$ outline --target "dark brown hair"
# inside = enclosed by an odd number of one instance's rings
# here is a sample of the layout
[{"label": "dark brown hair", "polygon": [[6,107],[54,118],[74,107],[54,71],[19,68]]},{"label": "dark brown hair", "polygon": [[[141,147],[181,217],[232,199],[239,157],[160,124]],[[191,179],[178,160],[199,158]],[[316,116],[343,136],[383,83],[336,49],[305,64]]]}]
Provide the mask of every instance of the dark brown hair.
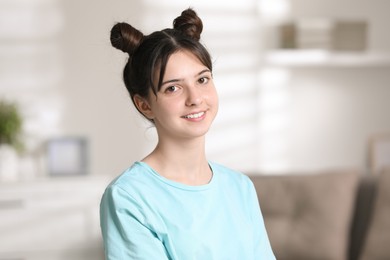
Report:
[{"label": "dark brown hair", "polygon": [[[203,29],[203,25],[201,20],[193,9],[186,9],[173,22],[173,29],[166,29],[154,32],[147,36],[127,23],[118,23],[114,25],[111,31],[111,42],[112,46],[128,54],[129,58],[123,72],[123,80],[133,102],[134,102],[133,96],[137,95],[147,98],[151,90],[155,95],[160,89],[169,57],[174,53],[183,50],[189,51],[197,57],[202,64],[212,71],[212,64],[210,55],[203,45],[199,42],[201,33]],[[159,75],[157,80],[155,75]],[[154,82],[158,82],[156,86]]]}]

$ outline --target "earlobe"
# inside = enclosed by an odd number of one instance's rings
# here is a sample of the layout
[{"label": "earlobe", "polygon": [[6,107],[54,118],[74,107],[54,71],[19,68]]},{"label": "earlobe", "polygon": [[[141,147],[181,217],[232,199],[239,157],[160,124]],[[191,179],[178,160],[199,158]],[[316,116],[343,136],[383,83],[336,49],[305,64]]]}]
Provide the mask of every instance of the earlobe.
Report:
[{"label": "earlobe", "polygon": [[151,120],[155,117],[154,116],[148,101],[144,98],[138,95],[135,95],[133,98],[134,103],[138,110],[147,118]]}]

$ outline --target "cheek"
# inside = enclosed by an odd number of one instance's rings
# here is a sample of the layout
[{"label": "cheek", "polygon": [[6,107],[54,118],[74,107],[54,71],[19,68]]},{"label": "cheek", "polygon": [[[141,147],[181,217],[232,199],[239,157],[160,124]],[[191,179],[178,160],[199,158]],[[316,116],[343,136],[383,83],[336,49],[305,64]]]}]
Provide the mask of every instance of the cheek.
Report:
[{"label": "cheek", "polygon": [[168,115],[178,113],[176,112],[180,111],[180,107],[179,102],[173,101],[175,100],[163,100],[165,101],[160,100],[163,101],[159,103],[158,106],[155,107],[155,113],[159,114],[161,116],[166,116]]},{"label": "cheek", "polygon": [[217,92],[215,87],[213,87],[211,92],[209,96],[210,100],[210,102],[214,105],[216,109],[218,109],[219,101],[218,93]]},{"label": "cheek", "polygon": [[215,117],[218,111],[219,105],[219,99],[218,94],[215,88],[214,87],[209,90],[206,96],[207,101],[206,102],[211,109],[211,110]]},{"label": "cheek", "polygon": [[215,106],[214,104],[215,108],[215,113],[216,115],[219,109],[219,102],[218,95],[216,95],[215,98],[215,104],[214,102]]}]

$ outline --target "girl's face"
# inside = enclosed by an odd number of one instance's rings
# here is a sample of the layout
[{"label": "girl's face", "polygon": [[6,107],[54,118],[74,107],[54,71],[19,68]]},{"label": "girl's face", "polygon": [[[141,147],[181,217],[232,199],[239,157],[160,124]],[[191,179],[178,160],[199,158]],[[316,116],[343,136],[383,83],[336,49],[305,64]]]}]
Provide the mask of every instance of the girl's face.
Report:
[{"label": "girl's face", "polygon": [[191,53],[187,51],[180,51],[171,55],[167,63],[162,85],[156,96],[150,93],[148,100],[143,105],[147,109],[143,111],[148,118],[153,119],[160,139],[163,138],[191,138],[204,136],[208,130],[217,113],[218,107],[218,97],[214,85],[211,71],[204,65]]}]

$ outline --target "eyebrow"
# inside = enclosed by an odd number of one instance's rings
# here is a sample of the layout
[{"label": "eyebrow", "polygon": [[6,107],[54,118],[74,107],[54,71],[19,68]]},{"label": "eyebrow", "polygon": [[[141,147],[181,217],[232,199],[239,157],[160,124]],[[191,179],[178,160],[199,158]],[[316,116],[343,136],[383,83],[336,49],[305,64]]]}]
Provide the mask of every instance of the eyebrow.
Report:
[{"label": "eyebrow", "polygon": [[[169,80],[162,82],[161,86],[162,86],[168,83],[179,82],[183,80],[181,79],[172,79],[170,80]],[[199,73],[194,76],[196,77],[202,75],[204,73],[208,72],[212,73],[211,72],[209,69],[205,69],[199,72]]]}]

